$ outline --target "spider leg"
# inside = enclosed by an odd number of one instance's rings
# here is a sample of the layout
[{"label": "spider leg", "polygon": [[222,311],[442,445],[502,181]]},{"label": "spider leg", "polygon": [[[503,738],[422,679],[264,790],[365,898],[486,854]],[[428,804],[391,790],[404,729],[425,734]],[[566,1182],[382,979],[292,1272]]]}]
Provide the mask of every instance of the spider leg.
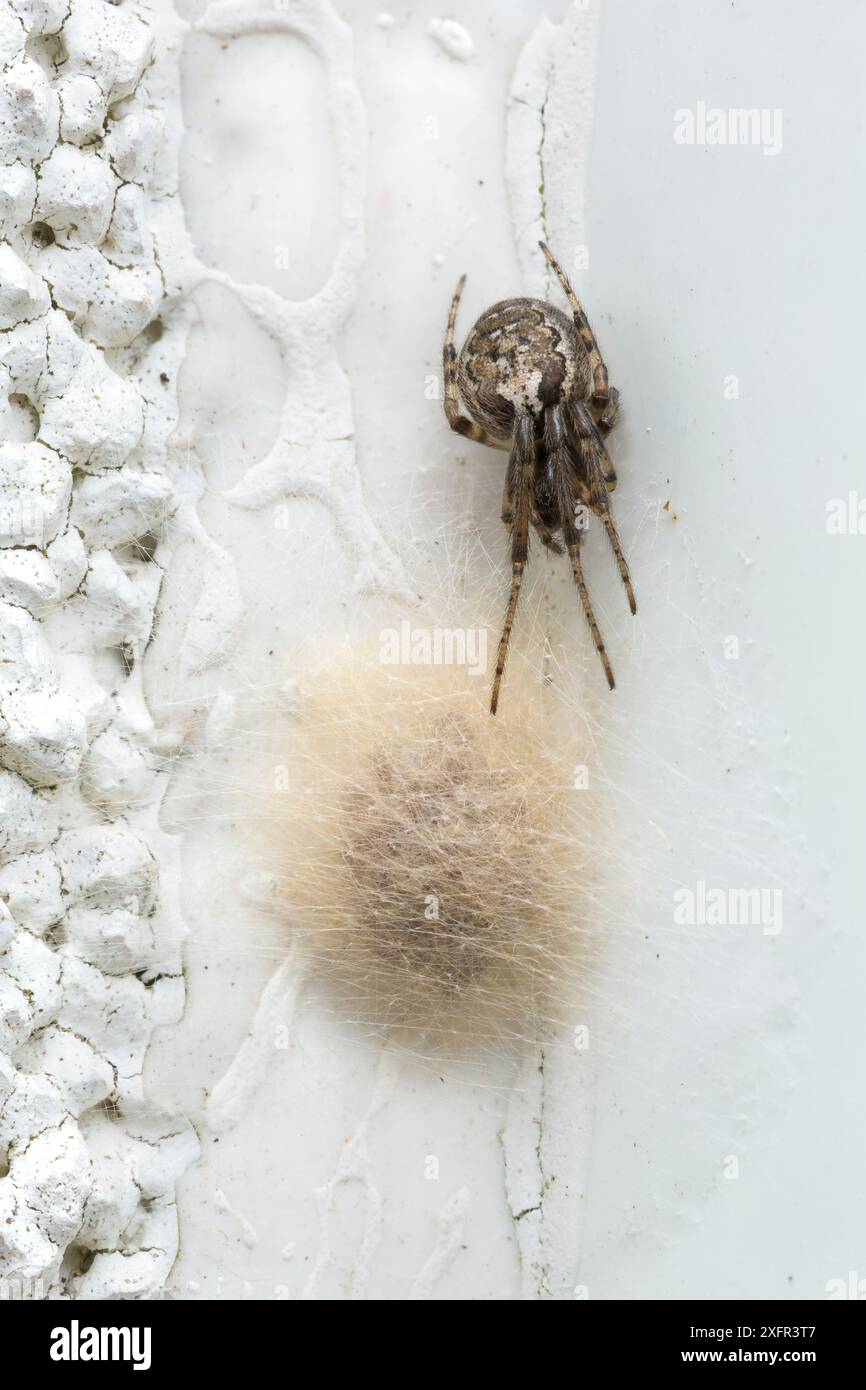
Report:
[{"label": "spider leg", "polygon": [[594,408],[591,413],[598,429],[604,435],[608,434],[615,426],[620,406],[620,391],[615,387],[609,386],[609,394],[607,403],[601,410]]},{"label": "spider leg", "polygon": [[607,370],[595,337],[584,311],[563,269],[545,242],[540,240],[539,245],[558,278],[572,310],[576,328],[589,357],[593,380],[593,403],[602,413],[607,406],[610,395]]},{"label": "spider leg", "polygon": [[[600,412],[591,401],[585,412],[592,424],[594,441],[597,446],[597,454],[606,492],[613,492],[617,485],[617,477],[611,458],[604,441],[615,423],[619,407],[619,390],[611,386],[608,406]],[[577,434],[577,423],[567,418],[566,425],[572,434]],[[582,457],[583,446],[579,434],[575,447],[577,454]]]},{"label": "spider leg", "polygon": [[571,476],[573,467],[569,450],[566,428],[561,406],[555,405],[546,410],[546,440],[550,458],[554,468],[563,537],[587,621],[610,688],[616,687],[612,668],[591,603],[583,574],[580,556],[580,533],[575,523],[575,501]]},{"label": "spider leg", "polygon": [[[506,529],[510,533],[513,527],[514,517],[514,468],[512,455],[510,459],[504,486],[501,511],[501,519]],[[555,538],[551,530],[543,521],[535,504],[531,500],[530,507],[530,521],[543,545],[557,555],[563,554],[563,548]]]},{"label": "spider leg", "polygon": [[563,548],[555,538],[554,533],[559,527],[558,507],[556,501],[554,471],[547,456],[547,452],[542,442],[538,440],[531,490],[530,509],[531,523],[543,545],[557,555],[563,554]]},{"label": "spider leg", "polygon": [[457,313],[466,278],[463,274],[458,283],[450,307],[443,348],[444,407],[449,426],[454,431],[477,442],[493,447],[501,448],[502,444],[481,427],[461,413],[456,350],[454,346],[454,334]]},{"label": "spider leg", "polygon": [[516,459],[516,453],[513,448],[509,458],[504,481],[501,510],[501,519],[507,530],[511,532],[514,519],[514,494],[517,474]]},{"label": "spider leg", "polygon": [[542,520],[536,508],[532,505],[530,515],[532,525],[543,545],[557,555],[563,555],[563,547],[555,538],[551,530]]},{"label": "spider leg", "polygon": [[513,470],[514,482],[513,486],[514,502],[512,533],[512,583],[498,652],[489,713],[496,715],[502,680],[528,552],[531,505],[531,489],[535,444],[532,418],[528,415],[521,415],[516,419],[509,468],[509,474]]},{"label": "spider leg", "polygon": [[586,472],[586,478],[589,488],[592,509],[604,524],[626,592],[631,613],[636,614],[636,601],[627,565],[613,520],[607,495],[608,487],[604,469],[600,460],[606,458],[606,452],[588,412],[582,402],[576,400],[572,405],[572,413],[579,439],[581,456]]},{"label": "spider leg", "polygon": [[[514,518],[515,455],[513,451],[510,456],[504,484],[501,509],[501,519],[509,533],[512,531]],[[530,497],[530,521],[544,546],[557,554],[563,554],[563,548],[554,537],[550,528],[542,519],[534,498]]]}]

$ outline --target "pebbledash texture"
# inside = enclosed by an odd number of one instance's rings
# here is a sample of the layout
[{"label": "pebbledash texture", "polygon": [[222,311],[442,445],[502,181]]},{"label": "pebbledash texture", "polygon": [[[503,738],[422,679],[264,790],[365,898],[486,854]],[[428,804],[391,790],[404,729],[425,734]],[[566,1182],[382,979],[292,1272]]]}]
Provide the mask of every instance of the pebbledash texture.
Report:
[{"label": "pebbledash texture", "polygon": [[176,475],[167,443],[177,421],[176,379],[190,321],[179,284],[170,283],[171,247],[184,241],[177,194],[176,21],[161,11],[161,43],[154,45],[154,15],[147,6],[88,0],[6,0],[0,6],[0,398],[0,1170],[0,1296],[141,1297],[160,1290],[177,1254],[175,1183],[198,1149],[191,1127],[159,1112],[142,1092],[143,1058],[155,1027],[178,1019],[184,1003],[180,923],[170,894],[161,890],[156,864],[170,862],[175,847],[158,822],[165,748],[143,698],[141,660],[150,640],[171,528],[177,528]]}]

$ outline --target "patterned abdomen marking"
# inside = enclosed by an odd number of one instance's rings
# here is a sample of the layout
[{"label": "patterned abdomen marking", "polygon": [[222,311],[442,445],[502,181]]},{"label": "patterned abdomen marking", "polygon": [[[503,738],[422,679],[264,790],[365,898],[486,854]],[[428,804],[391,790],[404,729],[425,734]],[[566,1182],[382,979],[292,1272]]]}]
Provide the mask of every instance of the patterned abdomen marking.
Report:
[{"label": "patterned abdomen marking", "polygon": [[516,415],[529,414],[540,420],[546,407],[577,398],[585,401],[591,396],[592,377],[588,356],[571,319],[556,307],[538,299],[518,298],[494,304],[477,321],[466,340],[459,359],[459,384],[464,403],[475,420],[497,438],[510,439]]}]

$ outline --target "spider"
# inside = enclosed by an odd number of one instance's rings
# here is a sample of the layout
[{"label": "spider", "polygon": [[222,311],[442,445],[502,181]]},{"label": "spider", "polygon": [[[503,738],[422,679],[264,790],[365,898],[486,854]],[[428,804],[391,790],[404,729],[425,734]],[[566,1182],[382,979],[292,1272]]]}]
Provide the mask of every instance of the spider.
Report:
[{"label": "spider", "polygon": [[[608,374],[591,327],[563,269],[543,240],[539,245],[558,278],[571,307],[573,318],[544,300],[522,297],[498,302],[483,312],[469,334],[458,359],[453,340],[456,317],[466,278],[461,276],[451,303],[443,349],[444,407],[449,426],[456,432],[488,446],[510,450],[502,503],[502,519],[511,536],[512,581],[494,676],[490,712],[495,715],[529,547],[530,525],[548,550],[568,554],[587,621],[611,691],[615,684],[612,667],[592,608],[581,565],[579,507],[594,513],[606,528],[633,615],[636,603],[629,572],[611,514],[608,494],[616,487],[616,474],[603,440],[616,422],[620,393],[608,384]],[[461,414],[461,397],[473,419]]]}]

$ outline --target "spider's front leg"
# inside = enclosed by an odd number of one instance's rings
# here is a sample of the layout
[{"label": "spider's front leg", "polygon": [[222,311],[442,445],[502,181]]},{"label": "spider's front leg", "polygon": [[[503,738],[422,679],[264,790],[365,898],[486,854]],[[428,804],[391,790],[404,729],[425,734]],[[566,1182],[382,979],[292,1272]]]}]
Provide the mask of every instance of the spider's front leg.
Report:
[{"label": "spider's front leg", "polygon": [[559,515],[556,500],[556,486],[553,465],[543,438],[536,440],[536,457],[532,480],[530,517],[532,526],[544,546],[553,553],[559,555],[563,555],[563,547],[555,537],[555,533],[559,528]]},{"label": "spider's front leg", "polygon": [[571,563],[573,574],[588,625],[610,689],[616,688],[613,671],[591,602],[583,574],[580,553],[581,534],[576,525],[575,516],[576,497],[574,488],[583,496],[583,491],[575,475],[569,445],[566,423],[561,406],[555,405],[545,411],[546,436],[545,441],[553,472],[563,540]]},{"label": "spider's front leg", "polygon": [[616,423],[620,406],[620,394],[617,388],[611,386],[607,403],[602,411],[590,401],[586,411],[594,424],[599,445],[600,465],[607,492],[613,492],[617,485],[617,477],[613,463],[604,441]]},{"label": "spider's front leg", "polygon": [[[550,527],[543,518],[537,497],[533,495],[530,501],[530,523],[544,546],[557,555],[563,554],[563,548],[555,538]],[[501,520],[508,532],[512,533],[514,521],[514,470],[513,466],[514,454],[510,458],[503,493],[501,512]]]},{"label": "spider's front leg", "polygon": [[504,481],[501,509],[501,520],[509,534],[512,530],[514,518],[514,497],[516,478],[516,452],[512,449],[509,458]]},{"label": "spider's front leg", "polygon": [[615,387],[608,387],[608,400],[601,410],[595,405],[591,405],[590,412],[596,425],[605,436],[614,428],[618,417],[620,406],[620,391]]},{"label": "spider's front leg", "polygon": [[582,402],[575,401],[571,409],[571,424],[576,436],[578,460],[581,467],[583,483],[588,493],[590,507],[604,524],[618,567],[632,614],[636,614],[636,601],[627,564],[613,520],[607,493],[612,489],[609,479],[610,474],[615,479],[611,465],[608,473],[609,458],[589,412]]},{"label": "spider's front leg", "polygon": [[[509,645],[528,553],[531,512],[531,494],[535,452],[535,442],[532,418],[528,415],[521,415],[515,422],[512,450],[506,482],[506,496],[510,496],[512,549],[512,583],[498,652],[489,712],[496,714]],[[511,481],[509,494],[509,477]]]},{"label": "spider's front leg", "polygon": [[610,388],[607,369],[591,326],[565,272],[558,261],[544,241],[539,241],[539,245],[555,273],[570,304],[576,329],[586,351],[592,372],[593,388],[592,405],[601,418],[609,409],[611,395],[616,394],[610,428],[615,419],[619,396],[615,388]]}]

